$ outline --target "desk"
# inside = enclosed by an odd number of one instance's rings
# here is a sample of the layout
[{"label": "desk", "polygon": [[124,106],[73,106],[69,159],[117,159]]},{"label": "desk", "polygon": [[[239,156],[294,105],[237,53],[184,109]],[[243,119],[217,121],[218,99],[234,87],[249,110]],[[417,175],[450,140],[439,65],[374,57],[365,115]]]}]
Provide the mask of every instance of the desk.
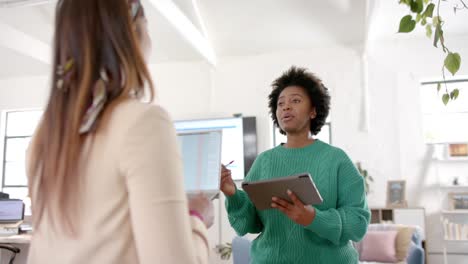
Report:
[{"label": "desk", "polygon": [[32,234],[25,233],[27,234],[23,234],[8,236],[0,237],[0,244],[28,244],[31,242]]}]

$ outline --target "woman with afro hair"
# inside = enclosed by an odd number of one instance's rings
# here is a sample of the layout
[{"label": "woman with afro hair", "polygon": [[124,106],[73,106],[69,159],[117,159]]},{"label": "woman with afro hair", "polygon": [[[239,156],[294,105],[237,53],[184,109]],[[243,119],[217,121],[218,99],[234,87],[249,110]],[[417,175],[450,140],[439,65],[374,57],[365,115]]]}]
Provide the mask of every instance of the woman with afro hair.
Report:
[{"label": "woman with afro hair", "polygon": [[366,200],[363,179],[346,153],[340,149],[314,138],[320,131],[329,113],[330,105],[330,95],[321,80],[304,68],[292,67],[272,83],[273,90],[269,96],[269,109],[274,123],[287,138],[286,143],[259,154],[244,181],[256,181],[303,173],[310,173],[323,199],[322,205],[306,206],[292,192],[287,190],[292,203],[277,197],[272,197],[271,205],[272,209],[260,211],[256,209],[245,192],[237,189],[231,177],[231,172],[223,166],[221,189],[226,196],[226,207],[230,223],[239,236],[249,233],[261,233],[252,243],[251,252],[252,263],[341,263],[358,263],[358,254],[351,241],[360,241],[365,234],[369,223],[370,215]]}]

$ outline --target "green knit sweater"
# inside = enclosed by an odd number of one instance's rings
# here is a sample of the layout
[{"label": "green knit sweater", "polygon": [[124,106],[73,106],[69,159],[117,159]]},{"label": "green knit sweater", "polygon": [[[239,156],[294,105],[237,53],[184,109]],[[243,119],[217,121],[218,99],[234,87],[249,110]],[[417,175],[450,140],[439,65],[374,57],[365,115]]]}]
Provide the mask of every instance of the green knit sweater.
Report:
[{"label": "green knit sweater", "polygon": [[344,151],[317,140],[312,144],[302,148],[287,148],[279,146],[260,154],[255,161],[245,180],[254,181],[291,175],[306,172],[310,173],[324,201],[321,205],[315,206],[316,212],[315,218],[309,226],[303,226],[294,222],[277,209],[272,209],[260,211],[256,209],[245,192],[238,189],[233,196],[226,198],[226,206],[230,223],[237,233],[242,236],[248,233],[261,233],[252,243],[251,252],[252,263],[258,264],[295,263],[310,263],[337,264],[358,263],[358,255],[351,242],[361,240],[366,232],[370,216],[365,196],[363,177],[359,173]]}]

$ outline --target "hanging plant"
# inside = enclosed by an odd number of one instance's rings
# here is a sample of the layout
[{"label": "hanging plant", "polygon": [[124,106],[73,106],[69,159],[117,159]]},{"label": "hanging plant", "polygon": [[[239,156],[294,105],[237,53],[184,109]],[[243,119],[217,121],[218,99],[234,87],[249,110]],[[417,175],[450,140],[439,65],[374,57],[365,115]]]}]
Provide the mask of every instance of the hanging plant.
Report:
[{"label": "hanging plant", "polygon": [[[400,21],[398,33],[408,33],[413,31],[418,23],[425,28],[427,37],[432,40],[434,47],[439,48],[439,43],[442,50],[446,55],[442,68],[442,73],[443,81],[437,84],[437,91],[439,94],[443,83],[445,90],[441,98],[443,103],[447,105],[449,101],[456,100],[459,95],[459,89],[456,88],[450,91],[447,86],[445,71],[447,70],[454,76],[458,71],[461,65],[461,58],[460,54],[448,48],[445,40],[443,27],[445,23],[440,14],[440,10],[441,0],[436,1],[438,2],[427,0],[400,0],[399,3],[409,7],[409,14],[402,17]],[[465,0],[458,0],[453,6],[454,13],[460,10],[468,10],[468,6]]]}]

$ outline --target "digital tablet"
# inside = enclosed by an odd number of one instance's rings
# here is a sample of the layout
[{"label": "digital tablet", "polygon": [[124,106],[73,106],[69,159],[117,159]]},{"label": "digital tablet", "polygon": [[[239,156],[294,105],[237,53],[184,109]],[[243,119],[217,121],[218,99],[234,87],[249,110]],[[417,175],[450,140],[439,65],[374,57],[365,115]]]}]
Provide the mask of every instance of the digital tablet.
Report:
[{"label": "digital tablet", "polygon": [[194,131],[190,130],[186,131],[178,131],[177,134],[178,141],[182,156],[184,172],[184,182],[186,194],[189,198],[197,195],[201,193],[212,199],[218,196],[220,189],[221,154],[222,142],[222,130],[209,130],[202,129]]},{"label": "digital tablet", "polygon": [[242,185],[243,190],[247,193],[250,199],[258,210],[271,209],[272,197],[278,197],[293,203],[287,193],[288,188],[306,205],[314,205],[322,203],[323,200],[309,173],[302,173],[295,175],[289,176],[266,180],[251,182],[243,182]]}]

